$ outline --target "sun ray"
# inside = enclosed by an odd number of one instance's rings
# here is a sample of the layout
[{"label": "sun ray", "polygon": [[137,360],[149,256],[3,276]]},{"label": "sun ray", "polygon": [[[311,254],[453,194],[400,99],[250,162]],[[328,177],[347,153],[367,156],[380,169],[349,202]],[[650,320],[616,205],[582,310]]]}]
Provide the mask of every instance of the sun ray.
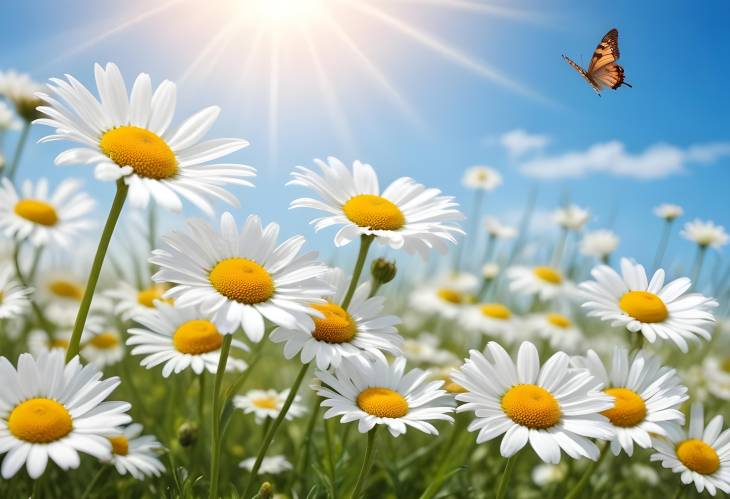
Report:
[{"label": "sun ray", "polygon": [[[226,47],[227,47],[239,24],[238,15],[227,22],[220,30],[202,49],[177,80],[179,84],[183,84],[194,74],[198,75],[200,80],[204,79],[221,57]],[[200,69],[203,64],[207,64],[207,70],[203,71]]]},{"label": "sun ray", "polygon": [[547,20],[542,16],[532,11],[517,9],[510,7],[488,3],[469,0],[398,0],[402,3],[413,3],[425,6],[430,6],[469,11],[489,16],[505,18],[512,20],[523,21],[541,25],[546,23]]},{"label": "sun ray", "polygon": [[272,30],[270,34],[270,40],[271,44],[270,51],[270,66],[268,110],[268,146],[269,164],[272,166],[271,171],[275,171],[278,159],[278,110],[279,88],[279,61],[280,57],[279,44],[279,35],[276,30]]}]

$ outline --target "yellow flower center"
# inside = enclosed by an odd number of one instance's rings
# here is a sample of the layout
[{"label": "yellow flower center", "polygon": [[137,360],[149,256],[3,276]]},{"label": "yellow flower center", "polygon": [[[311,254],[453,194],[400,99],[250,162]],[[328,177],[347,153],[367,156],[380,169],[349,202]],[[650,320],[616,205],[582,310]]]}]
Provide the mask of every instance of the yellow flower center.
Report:
[{"label": "yellow flower center", "polygon": [[352,197],[344,204],[342,208],[348,219],[358,226],[369,228],[373,230],[397,230],[403,227],[405,223],[405,217],[399,208],[392,202],[382,197],[369,194],[363,194]]},{"label": "yellow flower center", "polygon": [[372,387],[366,389],[359,394],[356,399],[358,407],[365,412],[376,417],[391,418],[399,418],[404,416],[408,413],[409,407],[405,398],[399,393],[391,389],[379,387]]},{"label": "yellow flower center", "polygon": [[251,260],[243,258],[230,258],[218,262],[209,274],[209,279],[214,288],[220,293],[231,300],[246,304],[254,304],[266,301],[274,294],[274,282],[269,273],[259,264]]},{"label": "yellow flower center", "polygon": [[68,348],[69,344],[69,340],[65,339],[51,339],[48,344],[50,349],[52,349],[57,348],[66,350]]},{"label": "yellow flower center", "polygon": [[0,290],[0,304],[2,304],[4,298],[4,294],[2,290]]},{"label": "yellow flower center", "polygon": [[688,468],[693,471],[705,475],[709,475],[714,473],[720,468],[720,459],[715,449],[703,441],[696,439],[689,439],[682,442],[677,446],[676,451],[678,459]]},{"label": "yellow flower center", "polygon": [[444,381],[443,389],[448,392],[454,394],[464,393],[467,391],[464,387],[453,381],[449,375],[442,375],[437,378]]},{"label": "yellow flower center", "polygon": [[84,293],[84,289],[73,282],[65,280],[55,280],[48,283],[48,288],[51,293],[59,297],[72,299],[78,301],[82,299]]},{"label": "yellow flower center", "polygon": [[438,297],[447,302],[454,304],[461,304],[466,300],[463,294],[459,292],[452,289],[446,288],[439,288],[436,293]]},{"label": "yellow flower center", "polygon": [[137,300],[139,304],[149,308],[153,308],[155,299],[168,303],[172,303],[172,299],[163,299],[162,297],[169,288],[165,285],[157,284],[139,291],[137,295]]},{"label": "yellow flower center", "polygon": [[560,273],[555,269],[551,267],[545,266],[538,266],[533,268],[533,272],[535,276],[544,281],[548,283],[556,285],[562,283],[562,277]]},{"label": "yellow flower center", "polygon": [[215,325],[211,322],[207,320],[191,320],[180,325],[173,336],[173,343],[177,351],[187,354],[196,355],[217,350],[221,348],[223,337],[218,331]]},{"label": "yellow flower center", "polygon": [[16,406],[11,413],[7,421],[8,428],[13,435],[19,439],[33,443],[49,443],[62,438],[72,431],[72,419],[66,408],[61,404],[53,400],[45,398],[34,398],[25,401]]},{"label": "yellow flower center", "polygon": [[267,397],[257,398],[252,400],[253,405],[261,409],[273,410],[277,408],[277,401],[275,397],[272,397]]},{"label": "yellow flower center", "polygon": [[503,305],[494,303],[495,304],[485,304],[481,305],[480,309],[482,314],[493,319],[502,320],[507,320],[511,317],[511,313],[510,309]]},{"label": "yellow flower center", "polygon": [[123,435],[119,435],[108,438],[112,446],[112,450],[113,454],[123,456],[127,456],[129,449],[129,443],[127,437]]},{"label": "yellow flower center", "polygon": [[561,413],[559,404],[552,394],[543,388],[533,384],[522,384],[511,387],[501,398],[501,406],[505,413],[517,424],[533,429],[546,429],[555,425],[560,421]]},{"label": "yellow flower center", "polygon": [[620,309],[630,316],[639,321],[645,323],[656,323],[664,321],[668,316],[668,311],[666,306],[662,300],[655,294],[645,291],[629,291],[622,296],[619,302]]},{"label": "yellow flower center", "polygon": [[50,204],[41,200],[29,199],[22,199],[16,203],[14,210],[16,214],[25,219],[34,223],[45,226],[55,226],[59,220],[58,215],[54,207]]},{"label": "yellow flower center", "polygon": [[145,129],[133,126],[122,126],[108,131],[101,138],[100,145],[101,151],[119,166],[131,166],[137,176],[159,180],[176,176],[178,169],[177,158],[172,150],[164,140],[155,134]]},{"label": "yellow flower center", "polygon": [[642,398],[632,390],[625,388],[610,388],[603,391],[608,395],[615,397],[614,407],[601,413],[610,420],[613,425],[621,427],[632,427],[642,422],[646,416],[646,406]]},{"label": "yellow flower center", "polygon": [[119,337],[117,334],[110,332],[102,333],[95,336],[90,340],[89,339],[88,344],[93,346],[99,349],[111,349],[119,345]]},{"label": "yellow flower center", "polygon": [[312,335],[315,339],[329,343],[345,343],[351,341],[354,337],[357,330],[355,322],[347,311],[338,305],[331,303],[325,304],[315,304],[311,307],[324,314],[324,318],[313,317],[315,328]]},{"label": "yellow flower center", "polygon": [[730,357],[729,357],[725,359],[724,360],[721,364],[721,369],[725,372],[730,373]]},{"label": "yellow flower center", "polygon": [[565,316],[561,314],[555,313],[548,313],[547,316],[547,321],[554,326],[564,329],[571,327],[571,321]]}]

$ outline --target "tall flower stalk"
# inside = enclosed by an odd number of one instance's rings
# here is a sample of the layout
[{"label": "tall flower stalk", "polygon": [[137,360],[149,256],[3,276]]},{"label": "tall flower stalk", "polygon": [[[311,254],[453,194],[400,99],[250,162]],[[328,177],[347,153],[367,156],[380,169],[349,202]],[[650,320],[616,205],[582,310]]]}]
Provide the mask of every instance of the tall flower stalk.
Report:
[{"label": "tall flower stalk", "polygon": [[223,338],[213,391],[213,407],[211,417],[212,438],[211,439],[211,461],[210,476],[209,499],[218,499],[218,487],[220,467],[219,462],[220,457],[221,441],[220,427],[221,419],[221,401],[220,392],[232,341],[232,334],[226,334]]}]

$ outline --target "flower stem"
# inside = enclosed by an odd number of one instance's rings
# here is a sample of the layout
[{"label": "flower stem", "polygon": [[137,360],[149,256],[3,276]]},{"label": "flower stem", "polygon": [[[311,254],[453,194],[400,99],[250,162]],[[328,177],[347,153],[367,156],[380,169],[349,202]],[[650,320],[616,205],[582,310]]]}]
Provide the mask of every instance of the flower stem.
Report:
[{"label": "flower stem", "polygon": [[653,266],[655,271],[660,267],[667,249],[669,238],[671,234],[671,229],[673,220],[666,220],[664,224],[660,241],[657,250],[655,257]]},{"label": "flower stem", "polygon": [[82,495],[80,499],[87,499],[91,494],[96,484],[109,467],[108,465],[102,464],[97,472],[89,483]]},{"label": "flower stem", "polygon": [[123,178],[117,179],[117,190],[99,242],[83,297],[78,311],[72,335],[66,355],[66,362],[68,362],[79,353],[80,342],[95,290],[108,247],[118,219],[123,207],[128,191],[128,187]]},{"label": "flower stem", "polygon": [[375,445],[375,437],[378,426],[376,425],[373,429],[368,432],[368,437],[366,451],[362,466],[352,494],[350,499],[359,499],[367,475],[372,465],[373,457],[373,453]]},{"label": "flower stem", "polygon": [[205,385],[206,387],[205,378],[205,369],[198,375],[199,388],[198,399],[198,423],[202,429],[204,423],[203,419],[204,413],[205,391]]},{"label": "flower stem", "polygon": [[219,463],[221,443],[220,432],[221,403],[220,392],[232,340],[232,334],[225,334],[223,340],[214,385],[213,395],[212,426],[211,461],[210,476],[209,499],[218,499]]},{"label": "flower stem", "polygon": [[588,483],[591,477],[599,466],[608,453],[609,445],[605,443],[598,458],[598,459],[590,464],[574,487],[565,497],[565,499],[575,499],[581,496],[582,492]]},{"label": "flower stem", "polygon": [[309,364],[304,364],[300,370],[291,388],[288,396],[281,410],[266,434],[260,448],[254,465],[251,471],[247,485],[242,497],[246,498],[251,496],[254,488],[256,478],[261,465],[271,443],[279,427],[287,415],[288,411],[294,400],[309,367]]},{"label": "flower stem", "polygon": [[514,466],[517,460],[517,455],[514,455],[508,458],[503,472],[500,480],[496,495],[496,499],[503,499],[506,493],[507,487],[509,483]]},{"label": "flower stem", "polygon": [[[466,249],[465,240],[467,237],[471,237],[475,238],[479,219],[484,191],[481,189],[476,189],[473,198],[472,209],[468,218],[469,228],[467,232],[463,237],[462,244],[459,244],[456,250],[453,269],[453,273],[456,274],[461,270],[462,263],[465,258],[468,262],[469,255],[464,255]],[[471,242],[475,242],[474,238]]]},{"label": "flower stem", "polygon": [[350,304],[362,272],[369,248],[374,240],[376,236],[363,234],[361,237],[359,253],[357,259],[350,284],[346,294],[341,305],[342,308],[346,310]]},{"label": "flower stem", "polygon": [[31,125],[31,121],[25,121],[15,149],[13,158],[11,163],[7,171],[7,176],[9,180],[13,181],[26,143],[28,138]]},{"label": "flower stem", "polygon": [[555,247],[553,255],[551,261],[551,266],[554,268],[560,268],[560,264],[562,259],[563,253],[567,239],[568,231],[567,229],[562,229],[560,235],[559,239]]},{"label": "flower stem", "polygon": [[[50,339],[55,327],[49,320],[48,320],[40,307],[35,300],[30,300],[31,307],[38,320],[40,327],[48,334]],[[20,266],[20,254],[21,242],[18,242],[14,248],[13,257],[14,265],[17,278],[21,285],[26,288],[29,288],[29,283],[25,277]]]},{"label": "flower stem", "polygon": [[698,284],[707,248],[707,245],[698,245],[698,249],[693,267],[691,280],[692,282],[692,286],[696,289]]}]

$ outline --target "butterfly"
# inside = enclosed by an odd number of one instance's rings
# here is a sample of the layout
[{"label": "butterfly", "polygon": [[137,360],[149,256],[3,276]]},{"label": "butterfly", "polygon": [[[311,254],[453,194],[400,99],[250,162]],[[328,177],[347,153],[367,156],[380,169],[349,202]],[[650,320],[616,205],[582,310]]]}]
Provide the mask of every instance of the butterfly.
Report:
[{"label": "butterfly", "polygon": [[617,89],[622,85],[633,87],[624,81],[624,71],[623,67],[616,63],[620,56],[618,45],[618,31],[614,28],[609,31],[603,38],[596,48],[594,52],[587,70],[585,70],[572,60],[565,55],[562,56],[591,86],[600,96],[601,90],[605,87]]}]

